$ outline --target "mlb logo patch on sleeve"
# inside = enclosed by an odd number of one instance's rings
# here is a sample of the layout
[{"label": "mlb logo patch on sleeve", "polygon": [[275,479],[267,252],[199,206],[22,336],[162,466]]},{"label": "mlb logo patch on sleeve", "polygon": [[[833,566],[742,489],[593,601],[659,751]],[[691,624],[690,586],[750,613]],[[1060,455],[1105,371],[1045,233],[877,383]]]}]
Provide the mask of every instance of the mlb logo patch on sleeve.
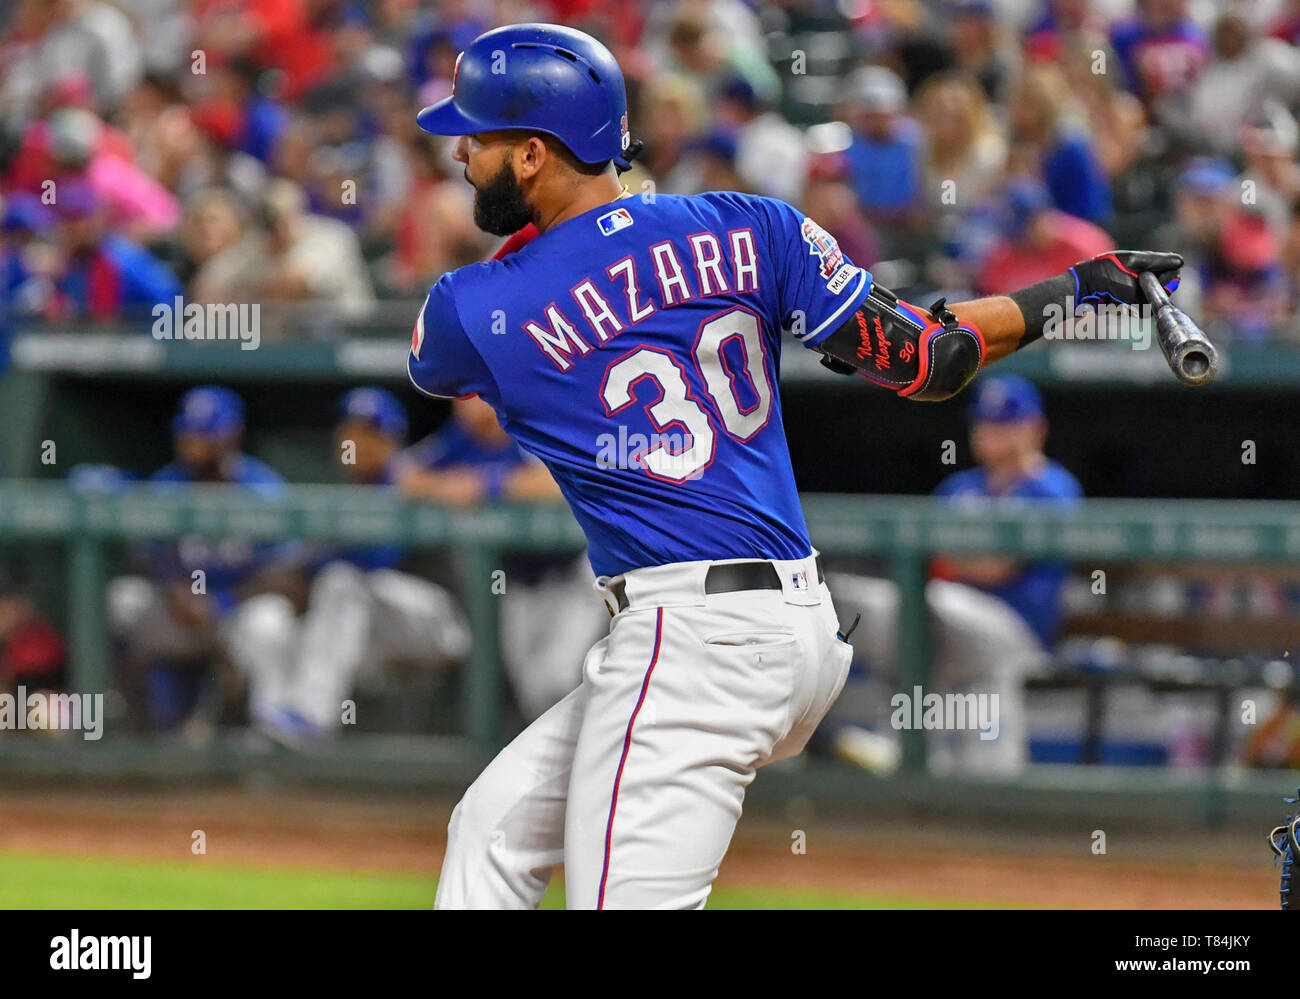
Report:
[{"label": "mlb logo patch on sleeve", "polygon": [[608,236],[628,227],[633,224],[633,218],[625,208],[619,208],[598,217],[597,222],[603,235]]}]

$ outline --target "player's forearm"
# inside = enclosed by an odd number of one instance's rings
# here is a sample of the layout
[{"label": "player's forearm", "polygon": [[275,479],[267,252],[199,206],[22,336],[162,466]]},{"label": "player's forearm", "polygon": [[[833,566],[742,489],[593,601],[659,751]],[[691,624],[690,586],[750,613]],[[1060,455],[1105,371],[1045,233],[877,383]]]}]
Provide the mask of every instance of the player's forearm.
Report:
[{"label": "player's forearm", "polygon": [[1177,254],[1146,251],[1113,251],[1075,265],[1064,272],[1013,292],[1007,296],[992,297],[949,307],[961,320],[975,324],[982,332],[985,343],[983,366],[1000,359],[1044,336],[1051,324],[1059,322],[1082,305],[1108,303],[1124,306],[1136,306],[1147,302],[1137,279],[1141,271],[1152,271],[1168,292],[1177,287],[1182,258]]},{"label": "player's forearm", "polygon": [[503,494],[505,499],[516,502],[529,502],[540,503],[560,501],[562,494],[546,466],[540,463],[529,463],[514,470],[506,479]]},{"label": "player's forearm", "polygon": [[989,297],[948,306],[942,298],[926,309],[900,300],[893,292],[874,284],[854,314],[815,344],[828,368],[842,374],[856,374],[914,401],[940,401],[954,396],[985,366],[1003,358],[1048,333],[1050,325],[1076,313],[1078,306],[1103,303],[1131,306],[1146,302],[1138,278],[1144,270],[1152,273],[1168,292],[1177,287],[1177,273],[1183,262],[1177,254],[1146,251],[1113,251],[1074,265],[1065,272],[1004,296]]},{"label": "player's forearm", "polygon": [[950,563],[951,570],[961,581],[986,586],[996,586],[1007,582],[1016,576],[1022,569],[1022,564],[1013,559],[994,557],[981,557],[965,559],[953,559]]},{"label": "player's forearm", "polygon": [[478,505],[491,497],[491,489],[486,476],[481,470],[471,467],[456,467],[443,469],[418,469],[409,471],[401,480],[399,486],[402,493],[409,498],[458,507],[470,507]]},{"label": "player's forearm", "polygon": [[983,334],[984,346],[983,367],[1010,355],[1029,341],[1025,339],[1026,326],[1025,317],[1013,299],[1003,296],[996,296],[954,304],[949,307],[961,323],[975,326]]}]

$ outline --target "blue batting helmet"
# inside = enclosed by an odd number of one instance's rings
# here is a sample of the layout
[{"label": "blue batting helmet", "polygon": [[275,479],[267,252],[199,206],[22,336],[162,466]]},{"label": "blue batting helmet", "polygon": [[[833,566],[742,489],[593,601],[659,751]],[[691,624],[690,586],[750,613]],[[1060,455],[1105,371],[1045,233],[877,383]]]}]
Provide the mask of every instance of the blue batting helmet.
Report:
[{"label": "blue batting helmet", "polygon": [[499,130],[522,129],[551,135],[563,143],[581,162],[595,164],[613,160],[621,170],[630,167],[625,155],[631,144],[627,121],[627,104],[623,75],[614,57],[599,41],[580,31],[559,25],[528,23],[502,27],[480,35],[458,57],[452,83],[452,95],[422,110],[416,119],[421,128],[436,135],[456,136]]}]

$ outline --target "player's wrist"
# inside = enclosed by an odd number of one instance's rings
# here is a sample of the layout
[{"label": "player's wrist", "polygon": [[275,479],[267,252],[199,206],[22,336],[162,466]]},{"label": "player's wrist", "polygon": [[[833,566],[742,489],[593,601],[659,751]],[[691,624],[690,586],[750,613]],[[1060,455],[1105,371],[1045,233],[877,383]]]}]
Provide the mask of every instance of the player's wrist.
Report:
[{"label": "player's wrist", "polygon": [[1072,269],[1007,295],[1020,310],[1024,323],[1024,332],[1015,349],[1019,349],[1041,338],[1050,323],[1061,321],[1068,310],[1072,315],[1072,303],[1077,293],[1077,279]]}]

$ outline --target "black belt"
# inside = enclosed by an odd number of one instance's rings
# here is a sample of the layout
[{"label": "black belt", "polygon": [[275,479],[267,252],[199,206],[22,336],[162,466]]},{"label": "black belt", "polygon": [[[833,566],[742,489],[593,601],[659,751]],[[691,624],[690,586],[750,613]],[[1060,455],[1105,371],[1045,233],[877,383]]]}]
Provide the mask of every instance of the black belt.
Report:
[{"label": "black belt", "polygon": [[[707,595],[752,590],[782,590],[782,580],[778,568],[771,561],[749,561],[743,562],[711,565],[706,572],[704,590]],[[609,585],[609,591],[616,601],[619,611],[625,610],[629,606],[624,580]],[[815,560],[818,584],[822,583],[824,578],[821,560],[819,554]]]}]

